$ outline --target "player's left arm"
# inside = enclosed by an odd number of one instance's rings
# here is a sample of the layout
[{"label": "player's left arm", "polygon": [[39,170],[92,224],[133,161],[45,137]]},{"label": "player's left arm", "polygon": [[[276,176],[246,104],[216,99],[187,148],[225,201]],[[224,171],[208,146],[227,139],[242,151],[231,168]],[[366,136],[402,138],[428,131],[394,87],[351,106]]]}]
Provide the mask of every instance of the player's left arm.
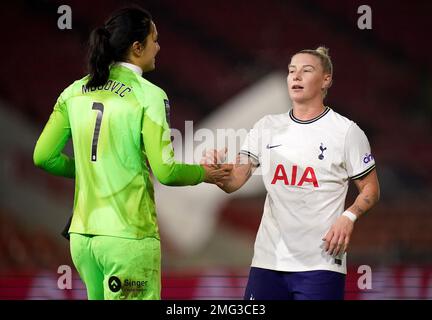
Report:
[{"label": "player's left arm", "polygon": [[[380,189],[376,169],[373,169],[370,173],[363,177],[353,180],[358,189],[359,193],[354,202],[347,210],[352,213],[358,218],[369,210],[378,202],[380,195]],[[349,245],[354,226],[354,222],[342,214],[335,222],[323,240],[326,241],[326,251],[330,254],[336,256],[342,252],[346,252]]]},{"label": "player's left arm", "polygon": [[74,159],[62,153],[65,145],[71,136],[71,131],[65,104],[60,96],[51,115],[36,144],[33,155],[33,161],[36,166],[54,175],[67,177],[71,178],[75,178],[75,164]]},{"label": "player's left arm", "polygon": [[380,194],[380,190],[376,169],[373,169],[369,174],[362,178],[354,180],[354,183],[358,189],[359,193],[355,201],[347,210],[355,214],[357,218],[358,218],[372,208],[379,200]]}]

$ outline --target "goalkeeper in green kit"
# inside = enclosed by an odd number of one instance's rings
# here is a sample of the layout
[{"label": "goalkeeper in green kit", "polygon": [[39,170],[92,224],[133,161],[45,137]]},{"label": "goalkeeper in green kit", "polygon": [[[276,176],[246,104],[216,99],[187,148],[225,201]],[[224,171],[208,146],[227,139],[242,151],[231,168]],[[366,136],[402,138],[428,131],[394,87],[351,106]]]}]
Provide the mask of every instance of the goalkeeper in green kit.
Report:
[{"label": "goalkeeper in green kit", "polygon": [[[74,212],[69,230],[71,257],[86,287],[88,299],[160,299],[161,285],[161,259],[160,242],[154,198],[154,191],[150,171],[163,184],[171,186],[195,185],[204,182],[218,184],[231,170],[231,166],[194,165],[175,162],[167,116],[169,105],[167,96],[163,90],[143,78],[142,73],[155,69],[155,57],[159,50],[157,29],[149,13],[141,8],[127,8],[115,12],[103,26],[92,31],[89,46],[89,75],[73,83],[62,92],[46,125],[36,145],[33,156],[35,165],[55,175],[75,178]],[[74,149],[74,159],[61,152],[66,143],[72,137]]]}]

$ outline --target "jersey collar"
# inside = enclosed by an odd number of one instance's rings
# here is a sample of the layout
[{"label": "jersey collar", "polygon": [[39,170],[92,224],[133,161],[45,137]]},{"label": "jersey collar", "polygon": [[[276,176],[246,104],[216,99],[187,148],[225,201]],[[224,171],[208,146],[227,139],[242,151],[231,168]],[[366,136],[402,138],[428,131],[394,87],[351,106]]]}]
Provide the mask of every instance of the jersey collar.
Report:
[{"label": "jersey collar", "polygon": [[293,109],[290,110],[289,115],[292,120],[297,123],[302,124],[309,124],[314,122],[320,119],[326,115],[330,110],[330,109],[327,105],[324,110],[321,114],[316,117],[309,120],[301,120],[296,118],[293,114]]},{"label": "jersey collar", "polygon": [[125,67],[141,76],[143,72],[141,68],[139,66],[126,62],[116,62],[115,65],[119,65]]}]

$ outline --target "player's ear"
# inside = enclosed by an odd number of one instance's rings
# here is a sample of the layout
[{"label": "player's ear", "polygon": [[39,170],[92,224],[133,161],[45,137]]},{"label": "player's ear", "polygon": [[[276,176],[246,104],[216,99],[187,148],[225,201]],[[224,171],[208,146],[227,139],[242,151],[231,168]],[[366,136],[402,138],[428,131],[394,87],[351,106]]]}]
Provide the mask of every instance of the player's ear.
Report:
[{"label": "player's ear", "polygon": [[325,74],[324,77],[323,85],[322,90],[324,90],[330,88],[330,87],[332,83],[332,75],[330,74]]},{"label": "player's ear", "polygon": [[134,56],[139,57],[143,54],[144,50],[144,48],[143,44],[138,41],[136,41],[132,44],[131,48],[131,52]]}]

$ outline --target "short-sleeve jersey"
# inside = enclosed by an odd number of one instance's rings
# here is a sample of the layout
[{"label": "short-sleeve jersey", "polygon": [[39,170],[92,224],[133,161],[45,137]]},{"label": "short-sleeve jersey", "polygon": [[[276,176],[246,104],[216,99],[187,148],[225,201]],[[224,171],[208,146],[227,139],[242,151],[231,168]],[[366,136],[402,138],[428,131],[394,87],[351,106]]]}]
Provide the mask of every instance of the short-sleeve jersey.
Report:
[{"label": "short-sleeve jersey", "polygon": [[363,177],[374,169],[375,164],[366,135],[354,122],[340,115],[327,106],[322,114],[308,121],[302,121],[295,118],[292,112],[278,115],[268,115],[259,120],[250,131],[243,144],[240,153],[247,155],[260,167],[267,193],[262,220],[256,238],[252,266],[283,271],[298,271],[327,270],[346,273],[346,253],[335,258],[325,252],[322,239],[338,217],[343,213],[349,180]]},{"label": "short-sleeve jersey", "polygon": [[[95,88],[86,88],[88,77],[76,81],[62,92],[46,125],[37,143],[34,153],[34,162],[51,173],[64,176],[75,177],[74,213],[69,231],[84,234],[113,236],[130,238],[159,237],[155,208],[153,184],[148,163],[159,182],[170,185],[193,185],[203,181],[204,173],[202,166],[176,163],[170,137],[170,130],[166,116],[169,105],[167,96],[163,90],[143,78],[140,74],[121,64],[116,64],[110,67],[109,79],[105,84]],[[66,142],[72,136],[74,152],[74,160],[61,153]]]}]

